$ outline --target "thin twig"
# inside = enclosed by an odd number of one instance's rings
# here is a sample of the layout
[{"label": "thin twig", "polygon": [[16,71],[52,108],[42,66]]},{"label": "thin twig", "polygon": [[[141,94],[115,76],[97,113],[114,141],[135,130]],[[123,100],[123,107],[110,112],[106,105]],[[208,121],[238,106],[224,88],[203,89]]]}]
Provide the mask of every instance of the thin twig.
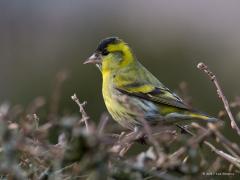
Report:
[{"label": "thin twig", "polygon": [[142,119],[140,119],[143,124],[143,126],[149,140],[153,146],[156,152],[157,157],[160,158],[160,154],[162,154],[162,152],[160,146],[158,142],[154,137],[152,133],[152,132],[151,128],[146,120],[142,117],[140,118]]},{"label": "thin twig", "polygon": [[[216,137],[218,143],[219,141],[221,145],[231,154],[235,157],[240,159],[240,152],[239,148],[237,144],[233,143],[230,141],[219,132],[218,128],[217,123],[208,123],[208,127],[212,132],[215,137]],[[193,128],[199,129],[205,132],[205,131],[209,130],[205,128],[196,123],[193,123],[191,124]]]},{"label": "thin twig", "polygon": [[219,155],[219,156],[233,164],[240,169],[240,160],[222,151],[218,149],[209,142],[208,141],[204,141],[205,146],[206,145],[210,148],[211,148],[212,151]]},{"label": "thin twig", "polygon": [[115,144],[111,147],[110,152],[118,153],[121,157],[123,157],[131,147],[137,139],[138,140],[141,136],[142,138],[142,132],[134,131],[132,132],[131,132],[127,134],[124,132],[123,132],[118,136],[118,140],[116,144]]},{"label": "thin twig", "polygon": [[106,125],[109,120],[109,115],[108,117],[107,113],[103,113],[100,119],[100,122],[99,122],[97,130],[99,135],[102,135],[104,131],[104,129]]},{"label": "thin twig", "polygon": [[[237,158],[232,156],[233,155],[228,154],[221,150],[217,148],[212,144],[204,139],[205,138],[213,133],[212,130],[208,129],[209,130],[206,130],[203,135],[199,137],[195,140],[191,142],[190,140],[189,144],[190,142],[189,146],[190,145],[193,143],[198,144],[203,141],[203,143],[207,146],[214,152],[222,158],[233,164],[238,168],[240,169],[240,159]],[[175,157],[177,154],[177,156],[181,155],[186,151],[186,147],[182,147],[175,153],[171,155],[171,157]],[[191,132],[183,127],[181,127],[185,132],[195,137],[197,136]]]},{"label": "thin twig", "polygon": [[224,147],[225,145],[232,149],[233,151],[237,153],[237,156],[236,157],[240,158],[239,155],[240,157],[240,149],[238,145],[237,144],[230,141],[222,134],[220,132],[217,128],[216,124],[209,123],[208,126],[213,132],[216,137],[217,138],[218,138],[220,142],[221,142]]},{"label": "thin twig", "polygon": [[68,169],[73,167],[73,166],[77,164],[75,161],[74,163],[73,163],[62,168],[55,171],[54,174],[58,174]]},{"label": "thin twig", "polygon": [[224,94],[219,84],[215,74],[212,72],[210,70],[207,65],[203,64],[205,63],[200,62],[199,64],[198,62],[197,68],[201,70],[207,74],[210,78],[212,82],[213,82],[217,89],[217,92],[223,103],[226,111],[230,119],[231,123],[231,127],[237,131],[238,135],[240,135],[240,130],[236,123],[234,118],[230,109],[229,103],[225,96],[224,95]]},{"label": "thin twig", "polygon": [[80,123],[83,122],[84,122],[86,127],[87,131],[89,131],[89,127],[88,123],[89,117],[84,109],[84,105],[85,106],[87,102],[85,101],[82,103],[81,104],[76,94],[75,94],[71,96],[72,100],[76,102],[79,107],[79,110],[82,116],[81,121],[80,119]]},{"label": "thin twig", "polygon": [[201,144],[202,141],[203,143],[205,139],[211,135],[211,131],[210,130],[206,131],[200,135],[196,135],[189,130],[182,126],[178,125],[176,126],[178,127],[183,131],[192,136],[192,138],[188,140],[186,144],[188,146],[184,146],[180,148],[168,157],[173,158],[179,157],[181,156],[187,151],[188,147],[192,147],[198,144]]}]

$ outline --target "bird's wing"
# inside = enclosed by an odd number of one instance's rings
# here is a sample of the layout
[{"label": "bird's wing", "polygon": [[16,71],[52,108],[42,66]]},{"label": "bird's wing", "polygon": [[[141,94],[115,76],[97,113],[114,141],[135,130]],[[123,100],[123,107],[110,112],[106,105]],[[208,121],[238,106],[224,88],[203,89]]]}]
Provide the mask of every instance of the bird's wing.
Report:
[{"label": "bird's wing", "polygon": [[143,83],[133,82],[135,83],[131,83],[116,87],[115,88],[122,93],[125,94],[132,96],[134,96],[160,104],[164,104],[175,107],[180,108],[185,110],[189,110],[190,109],[189,106],[184,103],[180,97],[179,97],[175,94],[171,92],[168,88],[164,87],[157,87],[151,84],[147,83]]}]

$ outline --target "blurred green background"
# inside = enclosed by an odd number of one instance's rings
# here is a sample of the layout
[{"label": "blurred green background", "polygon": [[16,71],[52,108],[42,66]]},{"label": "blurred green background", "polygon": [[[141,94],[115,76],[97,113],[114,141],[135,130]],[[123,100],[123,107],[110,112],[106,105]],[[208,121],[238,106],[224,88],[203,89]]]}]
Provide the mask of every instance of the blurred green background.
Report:
[{"label": "blurred green background", "polygon": [[78,112],[76,104],[69,98],[75,91],[80,99],[88,101],[87,110],[92,118],[97,120],[105,108],[101,94],[101,76],[96,67],[82,64],[85,58],[91,55],[100,40],[109,36],[117,36],[129,43],[139,60],[170,89],[177,90],[180,82],[184,81],[188,83],[194,106],[213,115],[217,114],[222,105],[216,94],[215,88],[206,76],[196,68],[197,62],[203,61],[214,71],[219,79],[227,97],[232,100],[235,96],[240,94],[239,74],[240,58],[240,13],[239,8],[240,2],[218,1],[190,1],[184,0],[180,1],[154,0],[147,1],[143,0],[128,1],[96,0],[79,1],[75,0],[63,1],[58,0],[44,1],[0,1],[0,102],[8,101],[12,104],[21,104],[26,105],[38,96],[50,97],[52,92],[55,77],[58,71],[67,70],[70,74],[68,80],[64,83],[61,101],[61,110],[67,110],[71,112]]}]

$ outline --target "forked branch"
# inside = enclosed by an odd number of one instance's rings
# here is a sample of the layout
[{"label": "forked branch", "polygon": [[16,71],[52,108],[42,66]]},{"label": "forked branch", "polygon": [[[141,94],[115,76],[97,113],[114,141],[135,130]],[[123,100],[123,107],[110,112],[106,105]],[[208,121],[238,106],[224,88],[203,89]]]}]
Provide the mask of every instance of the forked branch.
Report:
[{"label": "forked branch", "polygon": [[210,70],[207,65],[203,64],[205,63],[200,62],[199,64],[198,62],[197,68],[201,70],[207,74],[216,87],[217,88],[217,92],[223,103],[226,111],[228,115],[231,122],[231,127],[237,131],[238,135],[240,135],[240,131],[239,127],[238,127],[236,122],[230,109],[229,103],[222,90],[217,79],[215,74],[211,71]]}]

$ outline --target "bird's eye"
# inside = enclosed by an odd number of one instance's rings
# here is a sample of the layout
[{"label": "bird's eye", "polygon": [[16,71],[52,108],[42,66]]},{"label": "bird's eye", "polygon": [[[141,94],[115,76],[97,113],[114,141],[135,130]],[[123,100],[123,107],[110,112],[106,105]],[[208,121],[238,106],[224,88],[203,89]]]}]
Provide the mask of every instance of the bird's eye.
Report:
[{"label": "bird's eye", "polygon": [[102,55],[106,56],[107,55],[110,53],[105,49],[102,51]]}]

